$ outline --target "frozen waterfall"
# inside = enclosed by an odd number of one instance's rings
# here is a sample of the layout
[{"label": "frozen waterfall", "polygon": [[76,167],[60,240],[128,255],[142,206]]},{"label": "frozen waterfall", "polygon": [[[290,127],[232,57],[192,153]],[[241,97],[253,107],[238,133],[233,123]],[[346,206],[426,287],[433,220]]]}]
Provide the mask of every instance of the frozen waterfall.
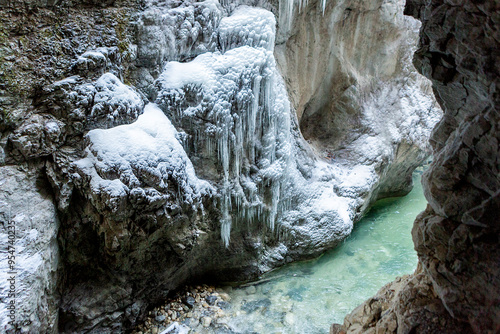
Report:
[{"label": "frozen waterfall", "polygon": [[[282,185],[288,173],[292,149],[290,105],[282,78],[277,70],[273,53],[276,21],[273,14],[263,9],[242,6],[235,11],[232,16],[222,19],[219,28],[219,38],[223,52],[204,53],[188,63],[168,62],[157,82],[159,89],[158,101],[179,123],[183,118],[204,120],[198,129],[192,133],[191,140],[198,146],[197,150],[208,152],[216,148],[218,153],[218,164],[223,176],[221,191],[221,209],[222,213],[221,232],[225,246],[229,244],[231,225],[236,215],[247,221],[266,219],[268,228],[274,230],[276,217],[284,201],[280,201]],[[197,101],[188,106],[183,103],[191,96]],[[205,147],[200,147],[200,143],[204,143]]]}]

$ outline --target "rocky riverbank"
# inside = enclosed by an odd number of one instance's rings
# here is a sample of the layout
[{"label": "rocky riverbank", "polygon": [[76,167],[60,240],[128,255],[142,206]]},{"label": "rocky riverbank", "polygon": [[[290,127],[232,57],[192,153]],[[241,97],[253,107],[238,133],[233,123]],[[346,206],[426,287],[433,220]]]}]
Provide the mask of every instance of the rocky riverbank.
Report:
[{"label": "rocky riverbank", "polygon": [[226,291],[232,287],[220,288],[214,286],[200,285],[193,287],[187,287],[170,299],[167,299],[163,305],[157,307],[149,312],[147,319],[134,330],[131,334],[188,333],[235,333],[227,323],[228,318],[226,311],[232,307],[230,303],[230,296]]}]

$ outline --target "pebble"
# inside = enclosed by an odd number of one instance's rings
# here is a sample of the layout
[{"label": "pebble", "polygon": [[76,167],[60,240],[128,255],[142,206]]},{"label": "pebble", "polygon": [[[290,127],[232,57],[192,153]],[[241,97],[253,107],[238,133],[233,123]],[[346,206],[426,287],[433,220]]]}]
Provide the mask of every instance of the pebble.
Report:
[{"label": "pebble", "polygon": [[228,293],[222,292],[218,294],[220,295],[220,296],[223,301],[228,302],[232,299],[231,298]]},{"label": "pebble", "polygon": [[253,286],[248,286],[250,287],[246,288],[246,292],[248,295],[255,294],[256,292],[256,287],[252,285]]},{"label": "pebble", "polygon": [[164,322],[166,319],[167,318],[163,315],[158,315],[160,316],[156,316],[155,320],[158,322]]},{"label": "pebble", "polygon": [[215,305],[215,304],[217,300],[217,296],[213,295],[209,295],[205,297],[205,301],[206,300],[208,304],[212,306]]},{"label": "pebble", "polygon": [[209,317],[203,317],[202,319],[202,323],[203,327],[209,327],[211,323],[212,319]]},{"label": "pebble", "polygon": [[232,298],[222,290],[204,285],[204,286],[191,287],[171,299],[167,300],[165,304],[149,312],[149,315],[143,324],[138,325],[132,334],[159,334],[175,322],[189,327],[192,334],[197,332],[206,333],[207,327],[214,326],[218,329],[219,323],[225,323],[227,316],[222,309],[230,309],[232,306],[227,301]]}]

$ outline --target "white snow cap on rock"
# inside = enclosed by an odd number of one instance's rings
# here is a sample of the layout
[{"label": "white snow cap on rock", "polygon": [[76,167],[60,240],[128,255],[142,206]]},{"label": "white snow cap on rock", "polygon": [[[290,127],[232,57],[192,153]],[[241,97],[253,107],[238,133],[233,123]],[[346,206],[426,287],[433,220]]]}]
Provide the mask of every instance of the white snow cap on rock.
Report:
[{"label": "white snow cap on rock", "polygon": [[94,105],[91,112],[91,116],[109,111],[113,112],[107,116],[111,118],[117,117],[121,114],[126,113],[133,113],[136,118],[139,111],[143,109],[144,104],[139,94],[129,87],[121,82],[116,76],[111,73],[105,73],[95,82],[96,94],[94,98]]},{"label": "white snow cap on rock", "polygon": [[[92,195],[98,196],[113,211],[121,209],[119,203],[129,194],[146,196],[149,201],[153,202],[158,200],[164,202],[169,197],[165,194],[173,179],[178,186],[180,194],[186,203],[195,204],[205,195],[210,194],[213,190],[209,183],[197,178],[192,164],[177,138],[178,133],[170,121],[155,104],[148,104],[145,108],[143,113],[134,123],[105,130],[99,129],[90,131],[87,136],[90,143],[87,152],[87,157],[75,163],[78,169],[90,178]],[[119,179],[114,178],[112,174],[119,174]]]}]

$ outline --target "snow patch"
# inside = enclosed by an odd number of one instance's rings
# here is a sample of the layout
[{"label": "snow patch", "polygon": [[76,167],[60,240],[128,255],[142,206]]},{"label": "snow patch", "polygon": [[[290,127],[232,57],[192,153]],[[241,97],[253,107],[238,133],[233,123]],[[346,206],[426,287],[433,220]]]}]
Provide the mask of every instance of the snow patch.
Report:
[{"label": "snow patch", "polygon": [[143,107],[144,105],[140,95],[128,86],[124,84],[114,75],[110,73],[105,73],[94,84],[96,91],[94,98],[94,105],[89,116],[93,116],[106,113],[108,118],[112,119],[121,116],[124,114],[131,114],[135,117],[137,117],[139,112]]}]

